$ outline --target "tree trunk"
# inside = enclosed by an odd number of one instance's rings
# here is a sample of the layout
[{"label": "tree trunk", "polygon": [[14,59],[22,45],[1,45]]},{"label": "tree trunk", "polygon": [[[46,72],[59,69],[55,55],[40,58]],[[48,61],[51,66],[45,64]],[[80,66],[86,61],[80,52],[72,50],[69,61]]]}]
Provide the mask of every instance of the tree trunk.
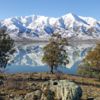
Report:
[{"label": "tree trunk", "polygon": [[53,66],[50,66],[51,70],[49,71],[53,74],[54,73],[53,70]]}]

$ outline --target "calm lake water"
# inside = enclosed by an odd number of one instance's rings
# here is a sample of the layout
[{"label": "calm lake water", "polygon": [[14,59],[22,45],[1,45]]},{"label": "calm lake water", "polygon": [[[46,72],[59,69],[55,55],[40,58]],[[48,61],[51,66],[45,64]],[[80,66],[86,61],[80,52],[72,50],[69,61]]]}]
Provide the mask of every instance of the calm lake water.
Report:
[{"label": "calm lake water", "polygon": [[[19,72],[17,73],[24,72],[47,72],[49,71],[49,67],[41,61],[43,54],[43,47],[47,44],[45,43],[40,43],[28,44],[16,43],[16,51],[11,57],[11,61],[7,66],[5,70],[8,73],[15,73]],[[66,47],[66,49],[68,53],[69,64],[65,66],[61,67],[59,67],[57,71],[70,74],[76,74],[78,67],[78,66],[89,50],[91,50],[94,46],[95,48],[95,44],[74,44],[74,45]]]}]

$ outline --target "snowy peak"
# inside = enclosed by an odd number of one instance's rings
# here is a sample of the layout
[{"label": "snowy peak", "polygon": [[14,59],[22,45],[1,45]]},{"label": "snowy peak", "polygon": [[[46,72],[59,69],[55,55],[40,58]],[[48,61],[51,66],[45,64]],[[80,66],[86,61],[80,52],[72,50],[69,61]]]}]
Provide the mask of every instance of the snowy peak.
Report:
[{"label": "snowy peak", "polygon": [[78,16],[72,13],[69,13],[65,15],[57,18],[52,17],[38,16],[35,15],[27,16],[16,17],[10,18],[0,21],[0,27],[5,26],[7,27],[7,30],[11,37],[15,39],[15,38],[19,39],[18,38],[22,39],[23,38],[32,38],[30,39],[38,37],[39,38],[47,38],[51,36],[51,34],[55,33],[56,32],[61,32],[61,34],[66,36],[67,37],[71,37],[88,38],[100,38],[100,21],[98,21],[95,19],[90,17],[86,17]]},{"label": "snowy peak", "polygon": [[80,18],[78,16],[72,13],[69,13],[63,16],[64,17],[65,17],[69,19],[78,20]]},{"label": "snowy peak", "polygon": [[80,18],[86,21],[90,26],[94,26],[98,23],[99,25],[99,23],[100,22],[95,19],[91,17],[84,17],[80,16]]},{"label": "snowy peak", "polygon": [[65,19],[71,22],[78,22],[86,24],[88,23],[82,19],[78,16],[72,13],[68,13],[67,15],[63,16],[64,19],[67,18]]}]

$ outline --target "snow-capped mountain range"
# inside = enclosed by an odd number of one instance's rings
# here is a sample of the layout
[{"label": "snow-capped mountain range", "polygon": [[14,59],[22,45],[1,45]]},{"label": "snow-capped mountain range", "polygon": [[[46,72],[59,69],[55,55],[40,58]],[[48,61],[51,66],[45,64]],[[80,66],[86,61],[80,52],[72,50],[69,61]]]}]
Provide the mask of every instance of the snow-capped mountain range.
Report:
[{"label": "snow-capped mountain range", "polygon": [[29,16],[19,17],[8,18],[0,21],[0,27],[5,26],[7,27],[7,31],[13,39],[35,39],[39,38],[44,39],[48,39],[51,35],[51,34],[59,32],[63,35],[67,37],[74,37],[86,39],[96,38],[100,38],[100,21],[98,21],[95,19],[90,17],[86,17],[78,16],[74,14],[70,13],[69,13],[65,15],[57,18],[51,17],[39,16],[33,15]]}]

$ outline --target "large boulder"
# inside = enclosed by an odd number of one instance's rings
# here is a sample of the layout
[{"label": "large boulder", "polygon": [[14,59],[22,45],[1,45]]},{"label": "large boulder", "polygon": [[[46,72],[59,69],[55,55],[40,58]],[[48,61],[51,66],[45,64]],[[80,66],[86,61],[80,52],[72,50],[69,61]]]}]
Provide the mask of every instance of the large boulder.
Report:
[{"label": "large boulder", "polygon": [[74,83],[67,80],[51,80],[47,82],[41,82],[36,85],[35,86],[39,85],[38,86],[37,90],[32,91],[34,92],[28,93],[26,94],[25,99],[26,100],[80,100],[80,99],[82,95],[82,91],[80,87]]}]

